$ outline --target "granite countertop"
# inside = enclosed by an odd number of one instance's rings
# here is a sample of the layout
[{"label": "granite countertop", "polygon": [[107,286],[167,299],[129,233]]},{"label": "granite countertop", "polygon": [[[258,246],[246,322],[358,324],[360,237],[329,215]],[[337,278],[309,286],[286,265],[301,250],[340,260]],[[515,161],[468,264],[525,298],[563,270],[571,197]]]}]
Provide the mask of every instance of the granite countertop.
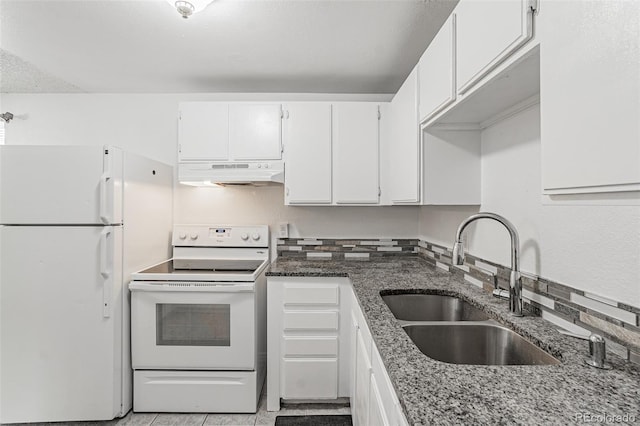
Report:
[{"label": "granite countertop", "polygon": [[[267,271],[267,276],[332,277],[349,277],[373,337],[409,423],[413,425],[447,424],[558,424],[585,423],[588,415],[592,422],[597,422],[596,416],[627,416],[627,422],[640,422],[640,369],[616,356],[607,352],[607,359],[614,369],[602,370],[587,366],[584,361],[588,354],[588,342],[558,333],[553,324],[531,314],[518,318],[509,314],[507,301],[498,299],[452,274],[435,268],[417,256],[363,260],[291,260],[280,258],[273,262]],[[380,290],[388,291],[420,288],[426,292],[457,296],[481,308],[493,319],[512,329],[560,359],[560,365],[536,366],[482,366],[449,364],[434,360],[421,353],[405,333],[380,296]],[[607,417],[600,422],[615,423],[615,417]]]}]

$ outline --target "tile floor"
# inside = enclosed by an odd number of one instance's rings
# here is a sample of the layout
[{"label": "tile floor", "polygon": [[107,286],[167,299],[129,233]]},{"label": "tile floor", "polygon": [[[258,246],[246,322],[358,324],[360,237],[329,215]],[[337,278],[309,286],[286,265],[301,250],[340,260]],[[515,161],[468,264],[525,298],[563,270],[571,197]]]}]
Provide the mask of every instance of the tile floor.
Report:
[{"label": "tile floor", "polygon": [[259,411],[254,414],[203,414],[197,413],[191,414],[155,413],[137,413],[129,412],[127,416],[110,421],[96,422],[52,423],[29,424],[29,426],[43,425],[52,426],[61,425],[86,426],[192,426],[230,425],[237,426],[274,426],[276,416],[289,415],[350,414],[350,408],[331,404],[324,404],[302,405],[292,408],[283,408],[278,412],[267,412],[266,407],[266,396],[263,391],[259,405]]}]

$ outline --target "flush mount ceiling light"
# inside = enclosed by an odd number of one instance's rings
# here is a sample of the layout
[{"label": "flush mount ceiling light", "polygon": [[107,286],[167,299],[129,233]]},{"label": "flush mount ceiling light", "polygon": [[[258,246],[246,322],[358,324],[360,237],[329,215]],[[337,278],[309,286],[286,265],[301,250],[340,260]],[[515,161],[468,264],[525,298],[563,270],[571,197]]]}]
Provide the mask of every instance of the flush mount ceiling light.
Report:
[{"label": "flush mount ceiling light", "polygon": [[190,17],[190,16],[203,10],[211,3],[215,0],[167,0],[168,3],[175,7],[179,14],[185,19]]}]

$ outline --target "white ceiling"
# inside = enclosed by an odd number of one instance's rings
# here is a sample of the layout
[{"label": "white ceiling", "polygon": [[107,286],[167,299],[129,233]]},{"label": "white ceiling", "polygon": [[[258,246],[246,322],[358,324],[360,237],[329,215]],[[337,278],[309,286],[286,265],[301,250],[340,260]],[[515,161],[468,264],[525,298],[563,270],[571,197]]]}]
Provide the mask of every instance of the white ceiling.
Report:
[{"label": "white ceiling", "polygon": [[389,93],[395,93],[458,0],[217,0],[203,11],[185,20],[164,0],[0,0],[0,93],[62,93],[85,92],[95,93],[248,92]]}]

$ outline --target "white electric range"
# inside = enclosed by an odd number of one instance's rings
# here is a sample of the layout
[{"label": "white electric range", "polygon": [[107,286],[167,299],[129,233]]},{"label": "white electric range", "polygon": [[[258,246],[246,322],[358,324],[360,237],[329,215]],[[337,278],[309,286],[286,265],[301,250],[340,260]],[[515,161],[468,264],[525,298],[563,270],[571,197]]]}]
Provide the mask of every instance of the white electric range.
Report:
[{"label": "white electric range", "polygon": [[172,233],[173,258],[143,271],[133,274],[133,280],[129,286],[131,293],[132,364],[134,371],[134,412],[255,412],[266,373],[266,281],[264,272],[269,262],[269,226],[241,226],[175,225]]}]

